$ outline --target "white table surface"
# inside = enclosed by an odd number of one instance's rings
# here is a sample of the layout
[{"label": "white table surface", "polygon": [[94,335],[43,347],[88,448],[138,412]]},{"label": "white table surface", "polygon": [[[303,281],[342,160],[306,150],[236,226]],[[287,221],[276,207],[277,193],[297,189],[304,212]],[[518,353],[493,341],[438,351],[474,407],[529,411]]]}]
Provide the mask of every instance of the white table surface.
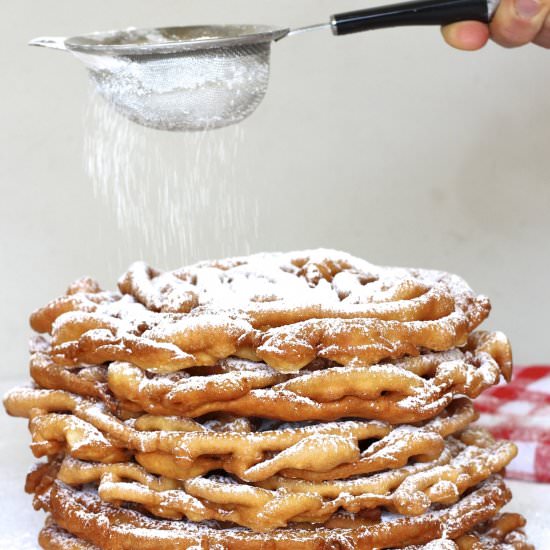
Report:
[{"label": "white table surface", "polygon": [[[2,436],[0,442],[0,500],[2,507],[0,514],[0,550],[34,550],[38,548],[36,538],[44,520],[44,513],[35,511],[32,507],[32,497],[24,492],[24,479],[29,468],[35,460],[28,447],[30,436],[27,430],[27,420],[9,417],[1,406],[0,417],[0,432]],[[527,532],[538,550],[550,550],[550,484],[539,484],[509,480],[508,483],[514,494],[512,502],[505,509],[522,513],[528,520]],[[17,385],[17,381],[0,381],[0,395],[4,394],[8,389]]]}]

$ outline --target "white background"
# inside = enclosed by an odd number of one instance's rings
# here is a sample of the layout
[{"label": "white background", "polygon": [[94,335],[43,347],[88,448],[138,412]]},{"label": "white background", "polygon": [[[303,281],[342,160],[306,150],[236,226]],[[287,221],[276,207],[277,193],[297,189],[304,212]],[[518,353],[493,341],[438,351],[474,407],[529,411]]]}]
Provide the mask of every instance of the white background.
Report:
[{"label": "white background", "polygon": [[[518,363],[550,361],[549,329],[550,143],[550,52],[533,47],[510,51],[491,45],[480,53],[460,53],[445,46],[436,28],[384,30],[345,38],[319,32],[287,39],[273,46],[271,87],[263,104],[240,128],[241,140],[225,190],[244,203],[242,226],[246,229],[255,208],[260,223],[256,232],[251,225],[240,242],[208,230],[218,224],[215,201],[199,215],[206,220],[198,248],[164,254],[142,242],[140,234],[117,227],[113,208],[95,196],[83,166],[84,115],[88,100],[88,86],[84,68],[68,54],[26,47],[26,41],[37,35],[70,35],[111,28],[202,23],[253,22],[295,26],[325,21],[331,13],[368,4],[357,0],[208,0],[148,2],[132,0],[77,2],[66,0],[4,2],[2,18],[0,109],[2,126],[0,150],[0,249],[1,269],[0,348],[3,352],[0,376],[21,379],[25,374],[28,312],[61,293],[72,279],[89,273],[111,288],[128,263],[140,256],[168,267],[200,258],[254,251],[326,246],[344,249],[378,263],[435,267],[461,273],[475,289],[490,296],[495,309],[487,326],[503,329],[512,338]],[[185,180],[190,165],[188,144],[180,161],[181,195],[174,193],[174,201],[187,200],[199,190]],[[216,135],[217,144],[235,137],[233,128]],[[181,232],[194,232],[193,224],[181,219]],[[205,177],[201,185],[213,185]]]}]

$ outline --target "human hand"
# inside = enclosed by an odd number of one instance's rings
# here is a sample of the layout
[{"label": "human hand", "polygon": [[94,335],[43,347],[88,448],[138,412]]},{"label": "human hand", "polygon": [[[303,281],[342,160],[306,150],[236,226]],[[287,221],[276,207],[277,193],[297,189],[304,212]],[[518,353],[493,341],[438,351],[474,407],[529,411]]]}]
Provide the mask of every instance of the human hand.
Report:
[{"label": "human hand", "polygon": [[468,21],[451,24],[443,27],[442,32],[445,41],[453,47],[463,50],[477,50],[483,47],[490,38],[503,47],[515,47],[533,43],[545,48],[550,48],[550,0],[502,0],[489,25],[475,21]]}]

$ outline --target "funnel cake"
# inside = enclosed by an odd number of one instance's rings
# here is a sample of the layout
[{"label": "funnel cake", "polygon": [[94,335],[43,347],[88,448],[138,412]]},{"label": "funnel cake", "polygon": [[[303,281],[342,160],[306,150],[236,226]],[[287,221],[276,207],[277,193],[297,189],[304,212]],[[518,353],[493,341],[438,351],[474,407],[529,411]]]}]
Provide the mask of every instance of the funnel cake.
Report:
[{"label": "funnel cake", "polygon": [[502,379],[510,380],[512,360],[510,345],[503,333],[475,330],[490,312],[489,300],[474,293],[460,277],[436,271],[380,267],[337,251],[322,250],[277,254],[264,254],[197,264],[165,273],[141,263],[133,264],[119,282],[118,291],[104,291],[92,278],[79,279],[61,296],[33,314],[30,370],[33,386],[11,390],[3,400],[9,414],[28,418],[34,456],[47,458],[27,475],[26,490],[34,495],[34,506],[50,514],[38,540],[43,548],[58,550],[199,548],[214,550],[336,550],[399,548],[409,550],[529,550],[520,515],[498,513],[511,497],[500,476],[518,451],[512,443],[495,441],[486,431],[470,426],[478,418],[471,400]]},{"label": "funnel cake", "polygon": [[487,298],[475,295],[460,277],[436,271],[380,267],[340,252],[321,250],[281,254],[264,254],[216,262],[198,264],[172,272],[161,273],[141,263],[134,264],[119,282],[120,294],[99,291],[98,286],[88,280],[72,285],[67,295],[51,302],[31,316],[31,324],[35,331],[52,334],[52,355],[59,364],[99,364],[109,361],[127,361],[154,372],[172,372],[196,366],[207,366],[231,355],[264,362],[280,372],[296,372],[319,357],[343,364],[374,364],[383,360],[418,354],[422,348],[440,352],[465,344],[468,335],[488,316],[490,308]]},{"label": "funnel cake", "polygon": [[[522,528],[526,521],[518,514],[505,513],[497,515],[490,520],[479,525],[469,533],[460,537],[454,541],[450,539],[439,539],[420,545],[408,546],[403,550],[470,550],[484,548],[488,550],[532,550],[533,546],[529,544]],[[74,536],[57,526],[49,516],[40,534],[40,544],[46,550],[100,550],[98,547]]]},{"label": "funnel cake", "polygon": [[95,489],[86,487],[82,489],[73,488],[55,479],[38,487],[40,494],[35,500],[35,505],[49,512],[57,526],[86,541],[106,549],[156,549],[191,548],[200,543],[206,548],[237,549],[262,549],[268,547],[277,550],[296,550],[342,548],[381,549],[423,544],[444,536],[452,540],[466,534],[480,524],[491,520],[511,497],[500,476],[490,478],[453,505],[412,518],[392,516],[358,527],[346,528],[293,525],[266,533],[257,533],[241,527],[223,526],[216,522],[199,523],[152,518],[138,510],[117,507],[100,500]]},{"label": "funnel cake", "polygon": [[373,366],[337,366],[324,360],[317,360],[298,374],[283,374],[262,363],[233,358],[222,360],[212,367],[197,368],[168,375],[152,375],[129,363],[113,362],[107,367],[93,366],[69,368],[55,364],[48,352],[36,351],[31,358],[30,374],[40,387],[67,390],[82,395],[101,399],[118,412],[134,413],[143,411],[160,415],[182,415],[193,417],[222,412],[244,416],[253,409],[255,416],[291,421],[312,420],[332,420],[348,417],[361,417],[396,422],[418,422],[438,414],[457,394],[475,398],[486,388],[497,383],[502,375],[508,380],[511,370],[511,352],[508,340],[502,333],[480,331],[470,335],[466,347],[445,352],[428,352],[392,363],[385,363]]},{"label": "funnel cake", "polygon": [[143,468],[133,463],[101,464],[97,463],[83,463],[67,457],[61,465],[57,478],[70,485],[97,484],[99,497],[106,502],[139,504],[154,516],[169,519],[188,519],[194,521],[215,520],[245,526],[257,532],[264,532],[293,523],[324,524],[340,511],[355,513],[382,508],[402,514],[418,516],[427,512],[433,503],[452,504],[466,491],[503,469],[516,454],[514,446],[507,442],[492,443],[484,448],[465,444],[451,438],[444,451],[436,461],[425,463],[421,462],[375,475],[343,480],[315,482],[272,477],[254,486],[240,483],[226,476],[196,477],[183,482],[151,475]]},{"label": "funnel cake", "polygon": [[[429,461],[439,456],[444,447],[444,438],[466,428],[477,416],[468,400],[464,398],[453,402],[444,414],[421,426],[395,426],[377,421],[345,421],[304,425],[263,423],[255,425],[243,420],[211,420],[202,424],[190,419],[144,415],[135,420],[122,421],[110,413],[101,404],[58,390],[36,390],[22,387],[7,394],[5,404],[9,414],[30,418],[29,427],[33,441],[31,448],[36,457],[53,456],[62,452],[79,459],[107,463],[125,460],[131,455],[151,472],[179,479],[187,479],[214,470],[223,469],[245,481],[258,482],[277,474],[312,480],[337,479],[403,466],[411,459]],[[320,444],[326,445],[322,455],[316,452]]]},{"label": "funnel cake", "polygon": [[[488,550],[530,550],[534,549],[528,542],[522,527],[526,522],[520,515],[507,513],[498,515],[489,521],[483,523],[467,534],[460,537],[454,541],[447,539],[438,539],[428,543],[420,545],[408,546],[403,550],[470,550],[484,548]],[[49,516],[44,527],[40,533],[40,544],[46,550],[98,550],[98,547],[74,536],[57,526]]]}]

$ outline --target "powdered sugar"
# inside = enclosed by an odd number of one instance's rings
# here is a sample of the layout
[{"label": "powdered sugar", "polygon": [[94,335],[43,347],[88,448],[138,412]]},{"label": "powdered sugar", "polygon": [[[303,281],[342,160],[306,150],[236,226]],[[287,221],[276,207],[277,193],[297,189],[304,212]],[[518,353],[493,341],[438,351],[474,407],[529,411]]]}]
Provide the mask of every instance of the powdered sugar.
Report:
[{"label": "powdered sugar", "polygon": [[[176,262],[184,263],[213,255],[235,254],[238,250],[247,253],[253,245],[258,232],[258,208],[256,198],[247,185],[242,185],[248,176],[242,167],[241,151],[245,137],[241,125],[215,131],[179,133],[154,131],[137,125],[121,116],[97,92],[90,92],[90,103],[85,121],[84,154],[85,169],[91,181],[95,195],[105,204],[105,216],[113,216],[120,230],[121,248],[120,260],[126,262],[129,249],[132,257],[147,257],[161,266]],[[148,102],[150,98],[146,95],[137,97],[138,101]],[[132,67],[125,58],[121,71]],[[105,56],[93,56],[96,61]]]}]

